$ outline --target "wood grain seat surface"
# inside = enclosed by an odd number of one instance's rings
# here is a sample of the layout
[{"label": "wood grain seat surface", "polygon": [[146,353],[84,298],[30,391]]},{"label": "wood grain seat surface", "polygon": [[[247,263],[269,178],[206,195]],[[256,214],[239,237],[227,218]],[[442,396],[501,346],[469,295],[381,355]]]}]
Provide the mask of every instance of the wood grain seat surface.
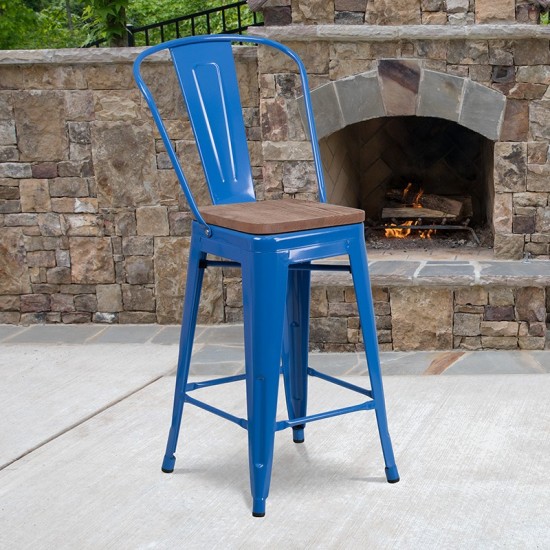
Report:
[{"label": "wood grain seat surface", "polygon": [[364,211],[359,209],[324,203],[291,199],[281,199],[255,202],[237,203],[200,207],[200,212],[207,223],[250,234],[275,234],[345,225],[363,222],[365,217]]}]

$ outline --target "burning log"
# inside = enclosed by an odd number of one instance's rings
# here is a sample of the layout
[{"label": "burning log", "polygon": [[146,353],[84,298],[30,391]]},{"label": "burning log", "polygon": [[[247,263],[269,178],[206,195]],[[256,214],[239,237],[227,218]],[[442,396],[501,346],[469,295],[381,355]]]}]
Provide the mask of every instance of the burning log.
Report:
[{"label": "burning log", "polygon": [[443,212],[445,217],[458,217],[463,209],[463,201],[461,201],[438,195],[428,195],[424,194],[420,199],[420,203],[423,209],[430,209]]},{"label": "burning log", "polygon": [[427,227],[420,225],[419,220],[413,221],[414,220],[409,220],[400,225],[395,224],[391,224],[385,228],[385,237],[390,238],[397,238],[402,239],[408,237],[411,233],[411,229],[420,229],[418,236],[422,239],[431,239],[431,235],[437,233],[434,228]]},{"label": "burning log", "polygon": [[385,237],[403,239],[413,235],[422,239],[428,239],[440,229],[469,230],[479,245],[479,240],[472,229],[468,225],[473,212],[471,196],[455,196],[451,197],[434,194],[425,194],[423,189],[415,189],[410,182],[404,190],[391,189],[385,194],[386,202],[381,214],[382,219],[391,220],[390,224],[386,221],[383,226]]},{"label": "burning log", "polygon": [[[455,219],[459,218],[467,201],[467,198],[459,199],[430,194],[417,195],[412,205],[396,206],[390,206],[383,208],[381,217],[384,219],[395,218],[399,219],[424,218],[444,218]],[[387,194],[392,201],[401,199],[392,191]]]},{"label": "burning log", "polygon": [[398,207],[396,208],[383,208],[381,217],[384,219],[390,219],[394,218],[399,219],[435,218],[437,219],[446,218],[455,220],[457,216],[443,211],[426,208],[406,207]]},{"label": "burning log", "polygon": [[474,214],[473,210],[473,206],[472,197],[470,196],[456,197],[455,195],[454,199],[462,201],[463,207],[461,213],[461,218],[471,218]]}]

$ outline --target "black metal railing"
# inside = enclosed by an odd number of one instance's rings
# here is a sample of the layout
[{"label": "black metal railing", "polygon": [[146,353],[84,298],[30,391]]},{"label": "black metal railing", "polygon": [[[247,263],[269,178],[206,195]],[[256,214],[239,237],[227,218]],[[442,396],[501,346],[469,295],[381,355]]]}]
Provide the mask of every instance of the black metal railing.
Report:
[{"label": "black metal railing", "polygon": [[[230,34],[243,34],[249,27],[264,25],[260,14],[251,11],[245,0],[175,18],[142,26],[128,25],[128,46],[147,46],[164,42],[173,39],[188,36],[219,33]],[[98,40],[83,47],[98,47],[105,40]]]}]

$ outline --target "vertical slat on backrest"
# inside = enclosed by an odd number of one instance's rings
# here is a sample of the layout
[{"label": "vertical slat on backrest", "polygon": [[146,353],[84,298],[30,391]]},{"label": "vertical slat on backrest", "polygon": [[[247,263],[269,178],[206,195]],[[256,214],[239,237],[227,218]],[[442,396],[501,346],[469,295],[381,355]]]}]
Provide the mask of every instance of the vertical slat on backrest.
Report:
[{"label": "vertical slat on backrest", "polygon": [[172,48],[171,53],[182,90],[204,169],[213,203],[218,204],[253,201],[255,199],[251,169],[234,60],[230,42],[203,42]]}]

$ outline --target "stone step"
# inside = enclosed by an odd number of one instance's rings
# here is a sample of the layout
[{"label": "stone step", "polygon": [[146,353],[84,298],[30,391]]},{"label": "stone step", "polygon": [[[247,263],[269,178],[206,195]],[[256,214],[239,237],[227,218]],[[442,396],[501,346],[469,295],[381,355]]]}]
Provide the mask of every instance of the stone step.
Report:
[{"label": "stone step", "polygon": [[[513,261],[437,260],[417,261],[395,260],[375,260],[370,265],[374,304],[380,349],[384,351],[439,350],[523,349],[538,350],[549,348],[547,322],[549,309],[550,262],[543,260],[523,262]],[[352,283],[349,275],[341,272],[314,272],[312,276],[311,348],[326,351],[352,351],[362,348],[362,339]]]}]

